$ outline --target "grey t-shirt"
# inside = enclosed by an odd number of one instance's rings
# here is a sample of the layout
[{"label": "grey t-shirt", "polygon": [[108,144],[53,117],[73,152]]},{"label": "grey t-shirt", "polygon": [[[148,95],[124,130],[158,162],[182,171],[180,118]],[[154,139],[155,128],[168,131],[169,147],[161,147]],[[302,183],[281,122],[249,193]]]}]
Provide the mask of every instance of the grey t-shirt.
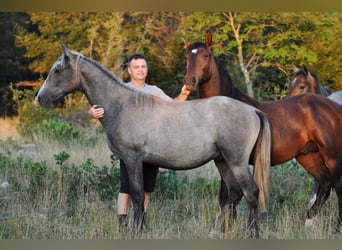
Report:
[{"label": "grey t-shirt", "polygon": [[168,101],[172,100],[172,98],[165,94],[161,89],[154,85],[150,85],[145,83],[144,87],[143,88],[137,87],[130,82],[129,82],[125,84],[129,85],[128,86],[136,89],[145,93],[151,94],[152,95],[157,96],[163,99]]}]

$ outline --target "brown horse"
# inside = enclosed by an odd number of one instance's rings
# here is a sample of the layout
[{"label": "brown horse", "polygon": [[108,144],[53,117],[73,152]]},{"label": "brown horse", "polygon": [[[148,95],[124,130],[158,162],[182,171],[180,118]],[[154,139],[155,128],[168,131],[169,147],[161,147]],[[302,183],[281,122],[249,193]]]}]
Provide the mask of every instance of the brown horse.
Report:
[{"label": "brown horse", "polygon": [[[203,98],[220,95],[231,97],[253,106],[265,112],[270,120],[272,133],[271,164],[276,165],[286,162],[294,158],[312,175],[319,184],[317,188],[317,196],[312,201],[312,205],[307,212],[307,218],[306,225],[310,223],[312,218],[316,215],[329,196],[333,186],[337,193],[339,208],[336,231],[339,231],[342,217],[342,139],[340,135],[342,130],[342,108],[334,102],[321,96],[312,94],[304,94],[278,101],[260,102],[246,95],[234,85],[229,74],[213,55],[211,48],[212,38],[211,32],[207,32],[205,42],[187,43],[186,60],[187,71],[184,79],[189,88],[195,89],[199,87],[200,98]],[[231,181],[228,190],[221,182],[220,203],[226,203],[225,209],[218,215],[213,229],[224,230],[224,212],[230,211],[232,217],[236,216],[235,206],[241,198],[242,192],[232,185],[235,183]]]},{"label": "brown horse", "polygon": [[342,91],[333,92],[333,93],[320,83],[319,78],[316,73],[309,71],[307,67],[303,65],[301,69],[294,67],[294,75],[288,86],[289,90],[287,96],[288,97],[294,96],[303,93],[313,93],[324,96],[342,105]]}]

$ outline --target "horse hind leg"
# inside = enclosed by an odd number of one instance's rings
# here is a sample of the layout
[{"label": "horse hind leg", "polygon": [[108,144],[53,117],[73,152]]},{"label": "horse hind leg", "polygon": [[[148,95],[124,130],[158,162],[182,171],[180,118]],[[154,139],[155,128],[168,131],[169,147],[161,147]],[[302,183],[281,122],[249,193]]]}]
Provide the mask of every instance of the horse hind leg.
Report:
[{"label": "horse hind leg", "polygon": [[243,194],[239,186],[239,185],[235,179],[233,174],[230,169],[228,169],[229,175],[231,179],[229,183],[225,183],[223,179],[221,179],[221,184],[219,200],[221,209],[223,213],[228,215],[228,225],[233,224],[235,221],[237,217],[237,206],[242,198]]},{"label": "horse hind leg", "polygon": [[316,189],[317,187],[317,190],[312,200],[311,199],[309,205],[311,205],[308,210],[307,213],[307,218],[305,222],[305,227],[311,227],[313,224],[313,219],[317,214],[318,212],[322,207],[328,198],[329,198],[331,190],[331,186],[330,182],[326,182],[322,184],[317,184]]},{"label": "horse hind leg", "polygon": [[[249,206],[249,217],[248,221],[249,225],[249,236],[252,238],[259,238],[258,221],[258,200],[259,190],[250,172],[249,173],[248,161],[246,161],[246,164],[235,164],[230,165],[221,163],[216,165],[218,167],[221,177],[225,183],[229,183],[232,179],[232,173],[235,180],[240,189],[244,195],[247,202]],[[226,187],[229,188],[229,186]]]},{"label": "horse hind leg", "polygon": [[215,161],[216,166],[222,165],[222,167],[227,169],[227,178],[229,178],[229,182],[225,182],[221,177],[220,191],[219,196],[220,212],[216,215],[215,220],[211,227],[209,234],[211,238],[222,238],[225,232],[226,224],[226,218],[228,215],[228,225],[231,226],[235,221],[237,217],[237,210],[236,208],[241,199],[243,195],[238,183],[235,179],[233,174],[230,169],[224,161]]},{"label": "horse hind leg", "polygon": [[314,191],[312,197],[309,202],[309,208],[307,212],[307,218],[305,222],[305,227],[310,227],[313,223],[313,219],[317,214],[326,201],[330,195],[331,188],[332,184],[330,181],[330,176],[324,162],[321,153],[316,151],[317,152],[313,152],[299,155],[296,159],[316,180],[315,185],[313,189]]}]

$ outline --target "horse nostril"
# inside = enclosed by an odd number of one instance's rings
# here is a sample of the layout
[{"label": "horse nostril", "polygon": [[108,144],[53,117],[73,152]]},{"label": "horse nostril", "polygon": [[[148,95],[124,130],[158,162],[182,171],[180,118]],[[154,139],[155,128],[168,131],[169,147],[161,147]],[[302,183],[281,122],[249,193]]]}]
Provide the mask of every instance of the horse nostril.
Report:
[{"label": "horse nostril", "polygon": [[34,99],[34,104],[37,104],[35,105],[40,104],[41,98],[40,97],[36,95]]}]

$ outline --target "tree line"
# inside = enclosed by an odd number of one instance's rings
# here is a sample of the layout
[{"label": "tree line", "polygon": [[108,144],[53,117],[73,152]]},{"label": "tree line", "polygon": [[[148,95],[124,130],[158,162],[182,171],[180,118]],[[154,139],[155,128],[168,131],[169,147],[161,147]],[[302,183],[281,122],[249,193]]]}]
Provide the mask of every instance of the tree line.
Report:
[{"label": "tree line", "polygon": [[286,86],[293,73],[292,66],[305,65],[318,74],[322,83],[334,91],[342,89],[341,57],[342,31],[342,13],[288,12],[124,12],[99,13],[78,12],[39,12],[35,13],[0,13],[1,22],[0,27],[4,32],[0,53],[2,86],[22,80],[30,80],[43,81],[54,61],[61,55],[60,43],[66,43],[70,48],[98,61],[124,80],[128,80],[128,74],[121,67],[132,52],[143,52],[148,60],[149,71],[148,82],[157,85],[171,96],[176,96],[181,88],[185,71],[184,48],[184,39],[190,42],[204,41],[206,29],[213,33],[213,49],[215,54],[226,67],[237,85],[250,95],[259,100],[273,100],[283,98],[287,91]]}]

